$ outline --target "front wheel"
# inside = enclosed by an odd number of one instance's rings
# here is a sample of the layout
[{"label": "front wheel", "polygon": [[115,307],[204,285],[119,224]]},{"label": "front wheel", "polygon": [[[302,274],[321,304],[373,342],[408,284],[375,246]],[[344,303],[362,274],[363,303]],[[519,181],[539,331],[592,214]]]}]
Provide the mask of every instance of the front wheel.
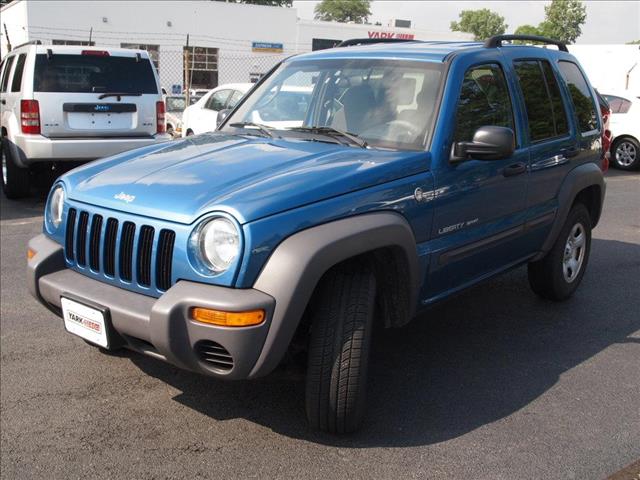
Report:
[{"label": "front wheel", "polygon": [[640,144],[634,138],[626,137],[614,140],[614,142],[611,149],[613,162],[615,167],[624,170],[635,170],[640,168]]},{"label": "front wheel", "polygon": [[358,429],[364,418],[367,375],[374,311],[376,284],[372,272],[356,265],[339,267],[326,275],[319,286],[311,305],[312,319],[306,383],[306,410],[308,421],[313,428],[332,433],[348,433]]},{"label": "front wheel", "polygon": [[575,291],[580,283],[585,272],[589,257],[591,241],[591,219],[587,208],[579,202],[571,210],[564,225],[553,246],[546,256],[539,261],[531,262],[528,267],[528,275],[530,286],[535,293],[544,298],[559,301],[569,298]]}]

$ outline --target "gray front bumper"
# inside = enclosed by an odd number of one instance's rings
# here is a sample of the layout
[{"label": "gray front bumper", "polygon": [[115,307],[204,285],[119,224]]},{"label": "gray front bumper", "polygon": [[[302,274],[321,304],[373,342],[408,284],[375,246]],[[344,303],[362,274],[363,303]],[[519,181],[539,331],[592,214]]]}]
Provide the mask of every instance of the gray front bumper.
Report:
[{"label": "gray front bumper", "polygon": [[[182,368],[222,378],[233,379],[248,378],[261,352],[272,319],[275,301],[271,296],[254,289],[234,289],[185,281],[179,281],[159,298],[150,297],[109,285],[87,277],[66,267],[62,246],[42,234],[29,241],[29,248],[37,253],[28,262],[28,280],[30,292],[44,305],[61,316],[61,304],[60,297],[64,295],[108,310],[113,328],[121,345],[139,352],[162,359]],[[267,319],[259,326],[236,328],[222,327],[198,323],[189,319],[189,310],[196,306],[226,311],[265,310]],[[233,367],[229,370],[220,370],[201,360],[195,350],[196,343],[205,340],[213,341],[223,346],[233,356]]]}]

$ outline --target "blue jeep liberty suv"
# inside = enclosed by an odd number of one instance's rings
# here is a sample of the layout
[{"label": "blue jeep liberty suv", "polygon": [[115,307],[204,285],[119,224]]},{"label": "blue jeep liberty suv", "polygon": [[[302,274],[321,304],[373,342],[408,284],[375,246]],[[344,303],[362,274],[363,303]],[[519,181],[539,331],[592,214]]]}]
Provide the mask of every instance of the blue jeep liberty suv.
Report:
[{"label": "blue jeep liberty suv", "polygon": [[[483,43],[348,41],[338,48],[294,56],[274,67],[211,133],[137,149],[87,164],[64,175],[52,186],[45,209],[44,232],[28,242],[29,291],[44,305],[64,319],[65,329],[104,349],[128,348],[190,370],[222,379],[250,379],[269,374],[296,345],[307,350],[306,413],[312,428],[339,433],[357,430],[364,415],[368,360],[373,326],[400,327],[435,302],[507,270],[526,264],[532,291],[548,300],[565,300],[578,288],[588,263],[592,230],[599,221],[605,192],[601,118],[594,91],[577,61],[562,43],[541,37],[495,36]],[[512,44],[515,39],[556,45],[550,48]]]}]

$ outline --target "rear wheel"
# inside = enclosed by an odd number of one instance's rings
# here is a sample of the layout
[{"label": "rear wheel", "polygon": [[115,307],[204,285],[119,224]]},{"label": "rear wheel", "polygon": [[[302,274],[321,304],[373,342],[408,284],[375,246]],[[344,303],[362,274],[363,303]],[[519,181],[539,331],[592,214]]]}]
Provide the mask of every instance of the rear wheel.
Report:
[{"label": "rear wheel", "polygon": [[1,145],[2,189],[8,199],[17,199],[27,196],[29,192],[30,180],[30,173],[28,168],[21,168],[16,164],[7,139],[3,137]]},{"label": "rear wheel", "polygon": [[635,170],[640,168],[640,144],[634,138],[628,137],[623,137],[614,141],[611,149],[613,162],[616,167],[623,170]]},{"label": "rear wheel", "polygon": [[345,265],[328,273],[321,282],[312,302],[312,319],[306,383],[306,410],[308,421],[313,428],[332,433],[347,433],[358,429],[364,418],[367,375],[375,301],[375,279],[371,271],[358,265]]},{"label": "rear wheel", "polygon": [[530,286],[535,293],[544,298],[557,301],[567,299],[575,292],[583,277],[589,258],[591,239],[591,219],[587,209],[583,204],[579,203],[572,208],[562,229],[552,248],[545,257],[538,261],[531,262],[528,267],[528,275]]}]

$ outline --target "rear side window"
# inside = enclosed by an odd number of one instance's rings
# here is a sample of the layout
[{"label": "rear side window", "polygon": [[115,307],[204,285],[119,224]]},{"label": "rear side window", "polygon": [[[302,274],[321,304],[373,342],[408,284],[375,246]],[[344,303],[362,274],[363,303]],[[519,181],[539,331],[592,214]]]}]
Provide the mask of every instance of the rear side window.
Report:
[{"label": "rear side window", "polygon": [[476,130],[483,126],[500,126],[514,129],[513,115],[510,97],[502,70],[498,65],[492,64],[470,68],[465,74],[460,95],[458,101],[456,119],[455,142],[466,141],[471,141]]},{"label": "rear side window", "polygon": [[9,76],[13,63],[15,57],[11,57],[7,58],[6,65],[4,70],[2,74],[2,77],[0,87],[0,91],[2,92],[6,92],[8,84]]},{"label": "rear side window", "polygon": [[127,93],[157,94],[158,90],[151,63],[148,59],[143,58],[139,61],[134,57],[52,54],[48,60],[45,54],[37,54],[34,75],[34,91],[41,92],[98,93],[112,92]]},{"label": "rear side window", "polygon": [[587,82],[576,64],[566,61],[560,61],[558,65],[561,73],[568,87],[577,117],[581,132],[588,132],[598,128],[598,118],[595,104]]},{"label": "rear side window", "polygon": [[555,76],[548,62],[535,60],[515,61],[514,66],[525,102],[529,127],[529,134],[531,142],[537,142],[565,135],[568,131],[568,124],[566,115]]},{"label": "rear side window", "polygon": [[26,56],[25,54],[20,54],[16,63],[15,71],[13,77],[11,89],[12,92],[19,92],[21,89],[22,80]]}]

